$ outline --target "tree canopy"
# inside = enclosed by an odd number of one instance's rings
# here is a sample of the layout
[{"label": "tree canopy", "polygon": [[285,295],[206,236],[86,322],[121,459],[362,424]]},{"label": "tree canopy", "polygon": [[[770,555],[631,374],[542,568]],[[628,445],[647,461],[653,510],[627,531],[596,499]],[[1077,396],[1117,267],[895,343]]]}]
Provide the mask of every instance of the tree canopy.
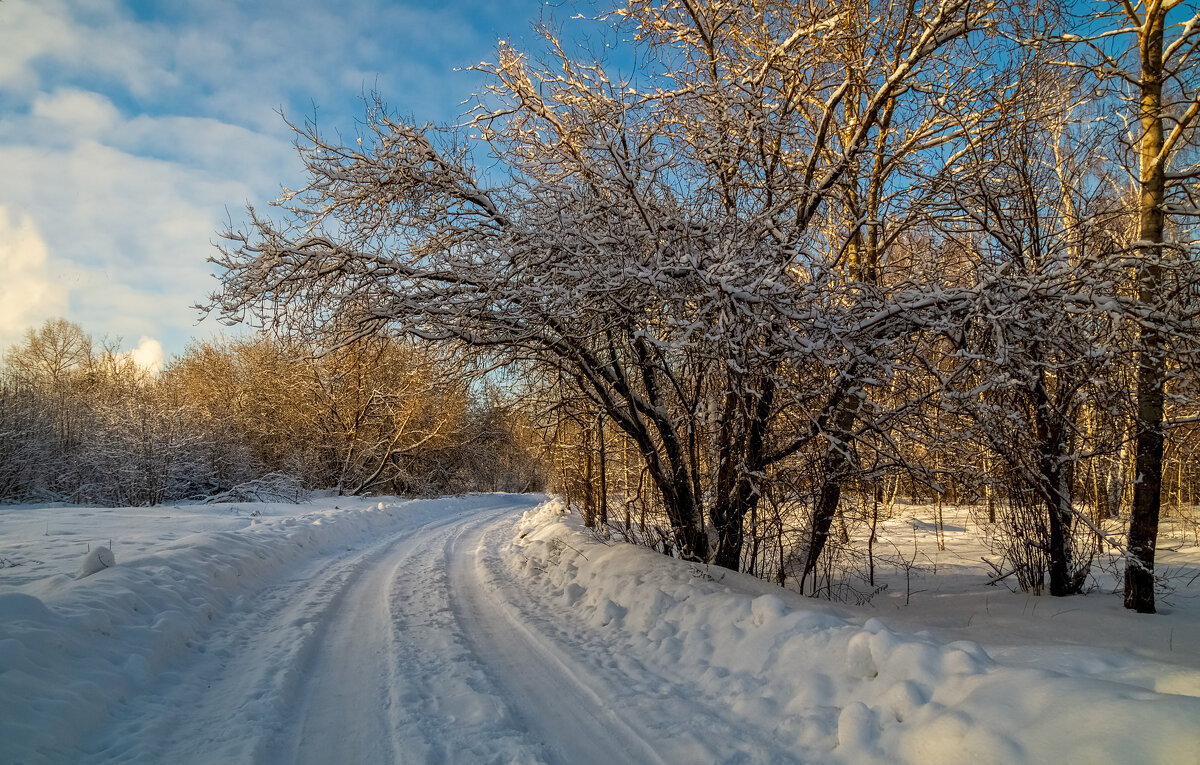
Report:
[{"label": "tree canopy", "polygon": [[[936,445],[942,416],[953,419],[1040,501],[1048,520],[1051,591],[1073,591],[1074,465],[1119,448],[1102,438],[1084,446],[1078,422],[1131,400],[1127,382],[1106,370],[1142,359],[1137,401],[1143,405],[1166,385],[1168,356],[1185,368],[1196,336],[1191,291],[1165,293],[1164,262],[1183,284],[1195,284],[1187,237],[1133,231],[1133,193],[1156,181],[1121,177],[1130,144],[1109,128],[1149,107],[1122,98],[1140,75],[1112,48],[1112,38],[1130,34],[1143,44],[1161,16],[1179,15],[1163,57],[1175,59],[1172,98],[1152,108],[1174,126],[1154,159],[1163,168],[1195,141],[1196,89],[1183,75],[1200,16],[1184,3],[1132,7],[1114,31],[1106,14],[1072,20],[1065,8],[1013,8],[972,0],[830,3],[631,0],[601,19],[627,47],[631,69],[580,53],[547,27],[537,56],[501,44],[477,106],[455,127],[410,124],[373,102],[356,142],[329,139],[311,124],[296,127],[309,182],[284,197],[274,218],[252,210],[246,228],[228,232],[216,261],[223,281],[209,308],[228,320],[278,325],[329,348],[386,330],[484,350],[582,398],[633,443],[670,527],[667,547],[686,558],[751,570],[758,565],[743,540],[764,496],[809,508],[796,550],[801,584],[815,571],[848,483],[902,468],[942,491]],[[992,439],[997,416],[1028,435],[1029,461]],[[1162,433],[1162,406],[1137,413],[1138,433]],[[1197,175],[1185,168],[1167,173],[1185,198]],[[807,498],[782,490],[807,469]],[[1148,570],[1153,561],[1139,545],[1129,565]],[[1152,209],[1192,215],[1160,195]]]}]

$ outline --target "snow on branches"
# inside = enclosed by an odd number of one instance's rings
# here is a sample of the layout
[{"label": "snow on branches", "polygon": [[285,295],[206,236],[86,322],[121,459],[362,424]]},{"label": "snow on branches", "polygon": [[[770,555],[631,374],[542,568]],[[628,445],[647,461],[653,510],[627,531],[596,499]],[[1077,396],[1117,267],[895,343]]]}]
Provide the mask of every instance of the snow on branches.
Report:
[{"label": "snow on branches", "polygon": [[[1036,392],[1040,375],[1085,374],[1108,363],[1122,323],[1169,322],[1185,338],[1192,325],[1149,310],[1128,291],[1126,199],[1094,163],[1076,172],[1061,150],[1086,86],[1067,85],[1056,102],[1010,84],[1029,73],[1052,77],[1039,48],[1023,49],[1028,18],[973,0],[749,5],[731,0],[631,0],[603,20],[631,41],[632,71],[575,53],[547,28],[539,59],[502,44],[478,104],[455,129],[407,124],[374,102],[358,141],[345,146],[308,125],[295,127],[309,182],[281,200],[278,220],[252,212],[246,229],[228,232],[216,262],[223,280],[209,307],[226,320],[271,323],[334,345],[390,328],[432,341],[464,343],[568,385],[634,444],[670,526],[664,546],[688,558],[753,569],[743,545],[747,521],[786,472],[816,466],[805,496],[781,497],[809,507],[801,579],[812,573],[850,477],[870,479],[870,464],[905,468],[936,484],[918,449],[900,445],[931,431],[926,418],[950,400],[955,416],[983,416],[963,403],[1017,385]],[[1028,139],[1029,156],[1017,155],[1008,140]],[[1037,59],[1027,69],[1008,67],[1024,55]]]}]

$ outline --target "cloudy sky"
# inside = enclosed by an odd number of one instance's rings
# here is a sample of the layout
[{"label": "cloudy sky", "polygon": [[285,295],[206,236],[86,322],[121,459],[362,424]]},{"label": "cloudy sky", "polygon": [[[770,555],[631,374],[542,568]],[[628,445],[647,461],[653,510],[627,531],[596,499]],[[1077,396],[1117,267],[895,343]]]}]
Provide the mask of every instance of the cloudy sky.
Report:
[{"label": "cloudy sky", "polygon": [[[531,26],[547,7],[539,0],[425,2],[376,0],[0,0],[0,350],[7,348],[29,328],[58,315],[79,323],[97,338],[121,336],[125,349],[139,346],[152,359],[159,344],[167,356],[182,351],[188,339],[219,331],[213,320],[201,322],[192,305],[202,301],[214,285],[206,260],[225,221],[239,221],[246,203],[261,205],[278,197],[281,185],[298,185],[299,164],[279,112],[300,121],[315,114],[321,127],[353,134],[364,93],[377,89],[392,108],[423,121],[453,121],[480,81],[471,73],[453,71],[493,56],[498,38],[521,44],[534,38]],[[556,18],[570,14],[550,8]]]}]

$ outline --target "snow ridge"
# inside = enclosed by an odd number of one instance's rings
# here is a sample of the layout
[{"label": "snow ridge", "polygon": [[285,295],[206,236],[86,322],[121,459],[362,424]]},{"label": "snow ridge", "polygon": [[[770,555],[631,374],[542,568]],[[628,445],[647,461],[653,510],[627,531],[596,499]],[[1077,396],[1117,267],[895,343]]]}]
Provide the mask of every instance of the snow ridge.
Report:
[{"label": "snow ridge", "polygon": [[[699,694],[766,741],[778,742],[802,762],[959,763],[1014,765],[1058,760],[1068,763],[1174,763],[1194,761],[1199,745],[1200,698],[1160,693],[1091,676],[1001,664],[973,641],[940,642],[928,633],[901,634],[875,618],[863,619],[780,590],[753,578],[674,560],[628,544],[606,545],[581,528],[576,517],[563,515],[561,503],[549,503],[524,515],[503,555],[511,569],[530,578],[534,587],[603,636],[610,652],[631,654],[658,672],[692,680]],[[753,752],[744,752],[745,761],[757,761]]]}]

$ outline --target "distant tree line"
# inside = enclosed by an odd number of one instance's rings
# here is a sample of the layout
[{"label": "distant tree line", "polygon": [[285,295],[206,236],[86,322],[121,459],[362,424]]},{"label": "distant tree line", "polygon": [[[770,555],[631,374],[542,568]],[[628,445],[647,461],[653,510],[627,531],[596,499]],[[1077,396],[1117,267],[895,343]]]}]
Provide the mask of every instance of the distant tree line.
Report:
[{"label": "distant tree line", "polygon": [[[1197,251],[1200,10],[1190,2],[999,3],[958,0],[794,2],[725,0],[628,0],[594,23],[604,41],[624,40],[619,65],[545,28],[545,49],[533,57],[502,43],[477,106],[459,127],[423,126],[398,119],[377,101],[354,142],[324,135],[312,124],[295,128],[309,183],[283,200],[275,220],[252,209],[246,227],[228,232],[217,265],[224,279],[210,306],[226,320],[263,323],[330,346],[392,331],[483,352],[522,369],[555,447],[561,489],[588,508],[588,520],[642,527],[643,540],[677,556],[796,582],[806,591],[824,592],[849,507],[879,504],[896,491],[991,499],[1013,536],[1005,565],[1018,568],[1023,585],[1062,596],[1080,591],[1098,545],[1121,550],[1128,608],[1153,612],[1155,551],[1163,496],[1192,496],[1195,476],[1186,446],[1193,437],[1200,338]],[[1101,525],[1118,510],[1129,519],[1117,539]]]},{"label": "distant tree line", "polygon": [[442,494],[469,491],[522,491],[541,488],[542,481],[522,419],[495,399],[473,393],[472,379],[458,363],[412,341],[386,337],[367,338],[319,356],[313,348],[267,337],[196,342],[158,374],[142,369],[129,355],[96,343],[79,326],[58,318],[29,331],[24,341],[9,349],[0,368],[0,502],[55,501],[109,505],[149,505],[185,500],[297,499],[312,489],[344,493]]}]

